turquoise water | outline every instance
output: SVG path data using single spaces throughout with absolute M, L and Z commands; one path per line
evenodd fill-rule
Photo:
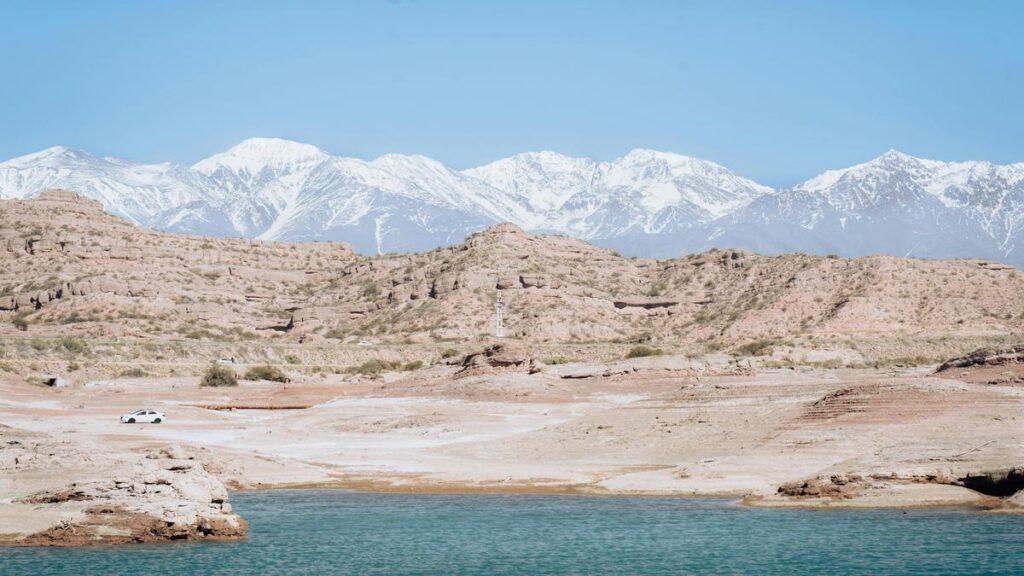
M 251 538 L 245 543 L 185 543 L 77 549 L 0 549 L 0 575 L 172 574 L 178 576 L 194 574 L 532 574 L 1024 574 L 1024 516 L 995 515 L 956 510 L 862 511 L 765 510 L 742 507 L 729 500 L 668 498 L 620 497 L 365 494 L 336 491 L 297 490 L 233 494 L 233 506 L 251 522 Z

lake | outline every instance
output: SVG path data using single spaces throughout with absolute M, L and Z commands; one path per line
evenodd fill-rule
M 793 574 L 1024 574 L 1024 515 L 998 515 L 951 509 L 841 511 L 758 509 L 740 506 L 732 500 L 648 497 L 509 495 L 420 495 L 356 493 L 333 490 L 293 490 L 232 494 L 233 507 L 251 523 L 250 540 L 242 543 L 183 543 L 75 549 L 0 549 L 0 575 L 173 574 L 465 574 Z

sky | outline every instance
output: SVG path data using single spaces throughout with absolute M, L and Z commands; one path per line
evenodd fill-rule
M 60 144 L 140 162 L 192 163 L 253 136 L 280 137 L 313 144 L 333 154 L 369 158 L 390 152 L 424 154 L 461 170 L 523 151 L 546 150 L 610 161 L 637 147 L 704 157 L 770 186 L 789 186 L 823 171 L 862 162 L 894 148 L 916 156 L 944 160 L 984 159 L 999 163 L 1024 162 L 1024 33 L 1024 1 L 737 1 L 444 1 L 440 0 L 294 1 L 3 1 L 0 10 L 0 160 Z

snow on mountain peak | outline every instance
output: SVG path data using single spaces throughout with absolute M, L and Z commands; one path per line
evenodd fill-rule
M 330 157 L 327 153 L 312 145 L 276 138 L 248 138 L 225 152 L 217 154 L 196 163 L 192 168 L 197 171 L 209 175 L 223 166 L 239 173 L 244 170 L 254 174 L 265 168 L 277 169 L 294 165 L 320 162 Z
M 451 171 L 445 165 L 438 161 L 422 155 L 416 154 L 406 155 L 408 154 L 388 153 L 380 156 L 371 161 L 370 164 L 381 167 L 390 167 L 400 169 L 412 169 L 419 170 L 426 169 L 438 171 Z
M 632 187 L 638 189 L 641 195 L 641 203 L 651 214 L 667 208 L 695 207 L 713 219 L 736 209 L 757 197 L 771 193 L 771 189 L 736 174 L 719 164 L 689 156 L 640 148 L 633 150 L 620 159 L 606 164 L 604 168 L 605 176 L 610 185 L 618 187 Z
M 896 149 L 889 149 L 875 160 L 900 161 L 904 162 L 907 161 L 917 160 L 916 158 Z
M 695 159 L 685 155 L 642 148 L 636 148 L 631 150 L 624 156 L 617 160 L 617 162 L 634 163 L 639 163 L 655 161 L 661 161 L 675 164 L 684 163 Z
M 827 171 L 791 189 L 774 190 L 745 178 L 716 163 L 684 155 L 639 148 L 605 163 L 548 151 L 526 152 L 459 172 L 422 155 L 387 154 L 371 160 L 331 156 L 313 146 L 275 138 L 253 138 L 189 167 L 168 164 L 141 164 L 58 146 L 0 163 L 0 197 L 23 198 L 52 187 L 74 190 L 102 202 L 107 210 L 143 225 L 182 232 L 292 240 L 345 240 L 365 251 L 423 250 L 459 241 L 469 233 L 506 220 L 527 230 L 569 234 L 635 255 L 670 256 L 714 246 L 773 252 L 795 250 L 852 255 L 883 252 L 948 257 L 1008 258 L 1024 252 L 1024 203 L 1024 163 L 1002 166 L 986 162 L 943 162 L 917 158 L 893 149 L 853 167 Z
M 56 166 L 68 163 L 76 163 L 94 161 L 99 160 L 89 153 L 84 151 L 64 146 L 54 146 L 43 150 L 18 157 L 0 163 L 0 167 L 9 168 L 18 168 L 44 165 L 51 166 Z
M 816 176 L 795 186 L 794 189 L 815 193 L 822 193 L 827 192 L 836 186 L 842 181 L 849 183 L 859 181 L 866 177 L 885 175 L 898 170 L 902 170 L 909 166 L 917 164 L 923 164 L 931 161 L 923 161 L 894 149 L 890 149 L 876 158 L 846 168 L 827 170 Z
M 598 165 L 589 158 L 576 158 L 549 151 L 519 153 L 476 168 L 464 170 L 463 174 L 479 180 L 502 192 L 511 199 L 524 204 L 534 211 L 543 212 L 560 209 L 571 197 L 589 190 Z M 544 218 L 538 218 L 536 222 L 542 222 Z

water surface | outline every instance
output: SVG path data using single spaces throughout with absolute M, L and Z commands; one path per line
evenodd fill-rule
M 353 493 L 341 491 L 299 490 L 244 493 L 231 496 L 234 508 L 251 522 L 250 540 L 242 543 L 182 543 L 75 549 L 0 549 L 0 575 L 174 574 L 467 574 L 809 574 L 1024 574 L 1024 516 L 983 514 L 965 510 L 856 511 L 770 510 L 742 507 L 729 500 L 638 497 L 507 495 L 406 495 Z

